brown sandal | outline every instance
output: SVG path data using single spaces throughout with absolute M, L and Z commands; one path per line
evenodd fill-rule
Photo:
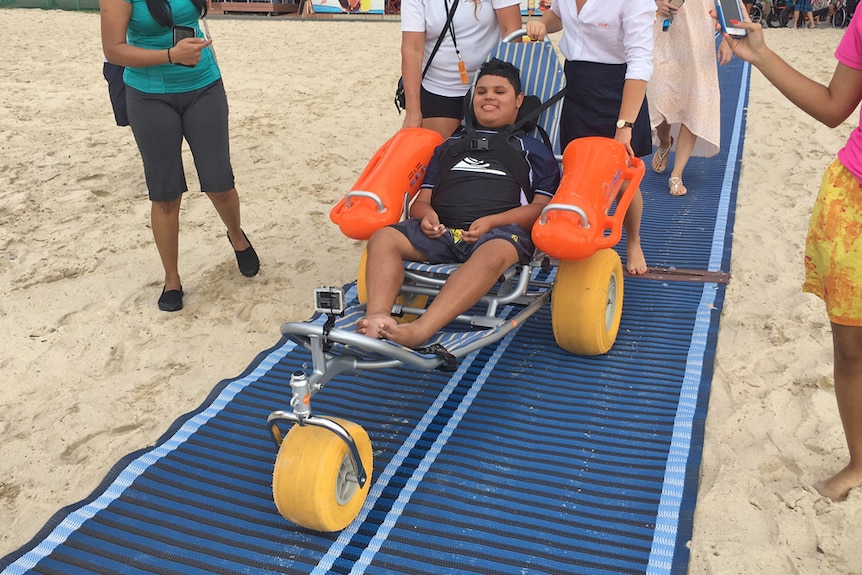
M 670 177 L 668 181 L 669 185 L 669 194 L 672 196 L 683 196 L 687 194 L 687 188 L 683 184 L 681 177 Z
M 652 159 L 652 168 L 655 173 L 662 173 L 666 170 L 668 162 L 668 156 L 674 141 L 672 137 L 671 138 L 670 144 L 667 148 L 659 146 Z

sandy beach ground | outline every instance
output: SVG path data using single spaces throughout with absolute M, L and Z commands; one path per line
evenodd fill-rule
M 28 541 L 56 511 L 89 495 L 120 457 L 154 443 L 176 418 L 199 406 L 219 380 L 238 375 L 259 352 L 277 343 L 280 323 L 311 316 L 311 288 L 354 280 L 362 244 L 345 239 L 328 220 L 329 209 L 349 188 L 375 149 L 401 125 L 391 99 L 399 73 L 399 28 L 396 21 L 337 21 L 276 18 L 211 19 L 210 25 L 230 102 L 233 163 L 243 207 L 244 227 L 263 261 L 259 277 L 240 277 L 223 228 L 207 199 L 194 190 L 185 196 L 181 218 L 180 261 L 186 295 L 184 311 L 170 315 L 156 310 L 163 277 L 149 227 L 149 208 L 138 151 L 128 128 L 115 127 L 103 78 L 98 14 L 34 10 L 0 10 L 0 312 L 0 557 Z M 810 485 L 844 465 L 846 451 L 832 389 L 830 329 L 820 300 L 801 292 L 801 257 L 808 217 L 822 174 L 858 117 L 831 131 L 792 107 L 754 71 L 734 237 L 732 273 L 722 320 L 691 549 L 691 574 L 857 574 L 862 572 L 862 490 L 855 490 L 845 503 L 833 504 L 818 496 Z M 841 30 L 767 30 L 767 42 L 802 70 L 826 83 L 835 67 L 833 55 Z M 189 189 L 196 190 L 196 176 L 188 170 Z

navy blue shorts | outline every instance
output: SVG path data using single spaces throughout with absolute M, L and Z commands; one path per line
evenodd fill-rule
M 188 189 L 182 159 L 182 141 L 186 140 L 192 153 L 202 192 L 219 193 L 234 189 L 234 176 L 230 161 L 228 129 L 228 105 L 223 83 L 220 79 L 201 89 L 180 93 L 158 94 L 143 93 L 127 85 L 128 118 L 143 160 L 146 181 L 151 201 L 169 201 L 179 198 Z
M 431 264 L 464 263 L 478 247 L 488 241 L 496 239 L 503 239 L 514 245 L 518 253 L 520 264 L 528 264 L 531 260 L 535 249 L 529 232 L 517 225 L 511 224 L 495 228 L 483 235 L 474 243 L 470 243 L 460 240 L 456 241 L 452 229 L 448 230 L 445 234 L 437 238 L 429 238 L 421 229 L 421 220 L 413 217 L 405 221 L 391 226 L 401 232 L 415 248 L 426 256 L 426 261 Z

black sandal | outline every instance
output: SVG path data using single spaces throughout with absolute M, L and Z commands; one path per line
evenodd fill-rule
M 165 291 L 163 286 L 163 291 L 158 301 L 158 308 L 162 311 L 172 312 L 181 310 L 183 307 L 183 299 L 184 293 L 182 289 Z
M 260 265 L 258 256 L 247 237 L 244 231 L 241 231 L 244 237 L 249 243 L 249 247 L 241 251 L 234 250 L 235 252 L 239 270 L 244 277 L 252 277 L 258 274 Z M 229 242 L 233 248 L 228 231 L 227 236 Z

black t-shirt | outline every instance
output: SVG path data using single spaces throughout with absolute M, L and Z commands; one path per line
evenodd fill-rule
M 477 218 L 506 211 L 529 203 L 534 193 L 552 196 L 556 190 L 560 176 L 558 164 L 552 152 L 541 142 L 531 137 L 522 135 L 514 136 L 510 143 L 502 143 L 508 150 L 469 150 L 447 171 L 440 165 L 452 163 L 441 159 L 442 155 L 447 153 L 451 146 L 465 136 L 462 132 L 457 134 L 438 147 L 429 165 L 422 188 L 432 188 L 431 204 L 446 227 L 467 229 Z M 520 163 L 526 161 L 531 190 L 522 190 L 514 168 L 507 168 L 506 162 L 513 162 L 514 153 Z
M 500 213 L 520 206 L 526 202 L 516 179 L 509 172 L 500 160 L 487 152 L 472 152 L 457 163 L 434 189 L 431 198 L 431 204 L 443 224 L 451 228 L 468 229 L 474 220 L 488 215 Z

